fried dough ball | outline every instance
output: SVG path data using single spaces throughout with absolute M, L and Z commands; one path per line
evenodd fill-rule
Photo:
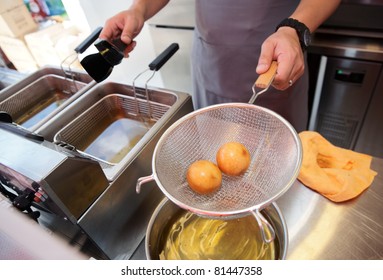
M 242 144 L 238 142 L 228 142 L 221 146 L 218 151 L 216 157 L 217 164 L 220 170 L 224 173 L 228 175 L 235 176 L 241 175 L 241 174 L 245 173 L 249 166 L 251 161 L 250 154 L 246 147 Z
M 215 164 L 210 161 L 206 160 L 198 160 L 190 165 L 187 172 L 187 181 L 192 190 L 200 194 L 208 194 L 214 192 L 220 188 L 222 181 L 222 174 L 219 168 Z

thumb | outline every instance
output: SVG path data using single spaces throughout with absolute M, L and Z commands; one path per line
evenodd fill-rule
M 265 42 L 262 46 L 260 55 L 256 69 L 257 74 L 262 74 L 268 70 L 270 66 L 273 59 L 273 49 L 275 49 L 271 46 L 267 46 L 267 45 Z
M 122 41 L 127 44 L 130 44 L 133 40 L 140 32 L 143 26 L 143 20 L 142 22 L 139 18 L 133 17 L 127 17 L 125 20 L 123 28 L 120 36 Z
M 270 66 L 271 65 L 266 62 L 260 61 L 259 62 L 256 68 L 257 75 L 258 74 L 262 74 L 266 72 L 269 68 Z
M 266 72 L 270 67 L 272 61 L 272 57 L 260 57 L 259 61 L 258 62 L 258 66 L 257 64 L 256 70 L 257 74 L 262 74 Z
M 128 45 L 133 41 L 134 35 L 134 31 L 129 25 L 125 25 L 125 26 L 122 32 L 120 37 L 123 42 Z

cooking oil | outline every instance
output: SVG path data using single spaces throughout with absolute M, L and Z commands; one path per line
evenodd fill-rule
M 58 108 L 71 96 L 59 91 L 52 91 L 44 98 L 40 100 L 36 103 L 31 105 L 29 109 L 21 116 L 15 120 L 16 123 L 26 128 L 30 128 L 38 123 Z
M 115 164 L 121 161 L 128 153 L 147 132 L 153 126 L 154 122 L 147 122 L 145 123 L 139 120 L 132 119 L 119 116 L 116 116 L 112 119 L 105 118 L 102 122 L 98 123 L 97 131 L 92 131 L 93 138 L 88 138 L 86 142 L 88 143 L 82 147 L 78 147 L 84 152 L 102 160 Z
M 176 260 L 268 260 L 275 259 L 275 242 L 265 243 L 262 238 L 259 226 L 254 216 L 251 215 L 236 219 L 225 220 L 204 218 L 188 212 L 186 212 L 177 219 L 168 232 L 166 241 L 159 259 Z M 271 233 L 266 231 L 266 234 L 269 238 Z

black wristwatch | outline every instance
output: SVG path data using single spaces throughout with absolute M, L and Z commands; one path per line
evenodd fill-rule
M 287 18 L 283 20 L 282 20 L 278 26 L 276 28 L 276 32 L 280 27 L 285 26 L 291 27 L 295 29 L 298 35 L 302 50 L 304 51 L 307 49 L 311 42 L 311 34 L 309 28 L 303 23 L 295 19 L 291 18 Z

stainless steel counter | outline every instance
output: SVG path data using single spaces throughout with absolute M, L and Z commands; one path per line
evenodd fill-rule
M 313 35 L 311 46 L 309 47 L 308 52 L 312 54 L 319 54 L 325 56 L 334 56 L 346 58 L 356 58 L 360 60 L 383 62 L 383 39 L 381 33 L 365 35 L 365 32 L 355 32 L 357 31 L 348 32 L 344 30 L 328 29 L 320 28 Z
M 292 187 L 286 194 L 277 201 L 286 220 L 289 233 L 289 247 L 287 259 L 354 259 L 358 260 L 383 259 L 383 159 L 373 158 L 372 169 L 378 172 L 372 185 L 358 197 L 350 201 L 338 204 L 330 201 L 297 182 Z
M 289 245 L 286 259 L 299 260 L 308 260 L 312 259 L 323 260 L 360 260 L 383 259 L 383 159 L 373 158 L 372 169 L 378 172 L 372 185 L 358 197 L 350 201 L 342 203 L 334 203 L 296 181 L 292 187 L 277 202 L 286 220 L 289 238 Z M 145 248 L 143 240 L 136 252 L 132 255 L 132 259 L 145 259 Z

